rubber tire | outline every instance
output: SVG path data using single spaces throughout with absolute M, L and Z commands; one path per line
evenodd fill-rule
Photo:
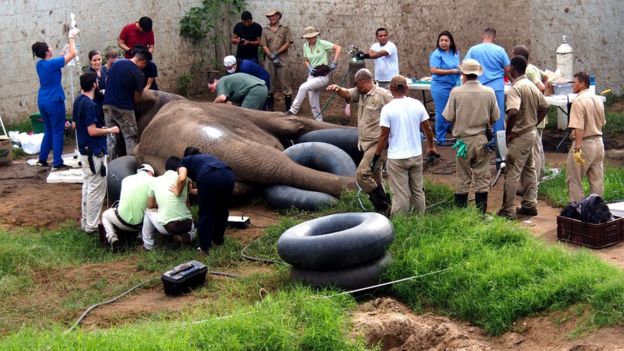
M 358 149 L 358 133 L 357 128 L 351 127 L 349 128 L 326 129 L 309 132 L 301 136 L 295 141 L 297 144 L 307 142 L 324 142 L 338 147 L 347 153 L 352 159 L 357 166 L 363 157 L 363 152 Z
M 318 142 L 308 142 L 294 145 L 284 150 L 284 154 L 298 164 L 313 169 L 338 175 L 351 177 L 355 175 L 356 167 L 349 155 L 339 148 L 331 144 Z M 283 209 L 296 208 L 311 211 L 315 211 L 324 206 L 328 206 L 338 201 L 335 197 L 325 193 L 301 189 L 286 185 L 275 185 L 265 188 L 263 195 L 272 208 Z
M 352 159 L 345 151 L 334 145 L 322 142 L 306 142 L 296 144 L 284 150 L 284 154 L 298 164 L 313 169 L 337 175 L 351 177 L 355 176 L 356 166 Z
M 113 160 L 108 163 L 107 178 L 107 194 L 109 203 L 111 204 L 119 200 L 122 180 L 129 175 L 136 174 L 137 166 L 136 158 L 133 156 L 123 156 Z
M 349 267 L 369 262 L 379 258 L 383 255 L 394 239 L 394 229 L 391 221 L 383 215 L 373 212 L 364 213 L 347 213 L 330 215 L 304 222 L 285 231 L 278 240 L 277 247 L 279 256 L 288 263 L 299 268 L 318 270 L 325 270 Z
M 300 189 L 284 185 L 273 185 L 264 189 L 264 197 L 271 207 L 279 209 L 287 209 L 293 207 L 304 210 L 311 211 L 315 211 L 325 205 L 331 205 L 339 201 L 334 197 L 325 193 Z
M 336 270 L 326 271 L 311 270 L 294 267 L 291 268 L 291 273 L 290 277 L 291 281 L 305 284 L 315 288 L 339 288 L 345 290 L 353 290 L 376 285 L 380 283 L 382 274 L 392 261 L 390 253 L 387 253 L 379 259 L 370 262 L 355 266 Z

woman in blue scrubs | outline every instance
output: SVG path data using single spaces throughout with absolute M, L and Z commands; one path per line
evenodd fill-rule
M 53 58 L 53 53 L 51 48 L 46 42 L 37 42 L 32 45 L 32 49 L 33 55 L 41 59 L 36 64 L 36 69 L 40 83 L 40 87 L 38 93 L 38 108 L 43 120 L 45 129 L 38 161 L 38 165 L 48 167 L 47 160 L 50 150 L 53 150 L 53 169 L 64 169 L 69 168 L 63 164 L 62 156 L 64 131 L 66 119 L 65 100 L 64 91 L 61 82 L 62 74 L 61 69 L 76 56 L 75 37 L 78 33 L 78 29 L 72 29 L 69 33 L 69 51 L 62 56 Z
M 442 115 L 448 100 L 452 88 L 456 86 L 459 78 L 459 72 L 460 56 L 451 33 L 447 31 L 443 31 L 438 36 L 436 48 L 430 55 L 429 59 L 432 76 L 431 87 L 431 93 L 435 106 L 435 132 L 437 144 L 442 146 L 447 145 L 446 140 L 446 133 L 451 132 L 452 124 L 444 119 Z

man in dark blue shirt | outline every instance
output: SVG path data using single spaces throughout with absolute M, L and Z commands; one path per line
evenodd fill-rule
M 170 188 L 176 195 L 181 193 L 188 177 L 197 183 L 197 189 L 192 189 L 191 193 L 197 192 L 199 204 L 198 232 L 200 240 L 200 251 L 207 254 L 212 245 L 222 245 L 224 241 L 224 235 L 229 215 L 229 205 L 234 187 L 235 179 L 232 169 L 222 161 L 212 155 L 200 153 L 199 149 L 195 147 L 186 147 L 184 157 L 181 162 L 181 166 L 178 170 L 178 183 Z
M 91 71 L 80 76 L 80 84 L 83 92 L 75 101 L 73 107 L 73 120 L 75 124 L 84 178 L 82 190 L 82 205 L 81 228 L 88 233 L 93 233 L 97 230 L 102 204 L 107 189 L 106 176 L 106 157 L 107 151 L 106 136 L 119 133 L 119 127 L 106 128 L 97 104 L 93 101 L 98 87 L 96 74 Z
M 129 155 L 134 155 L 134 148 L 138 142 L 138 131 L 134 109 L 134 103 L 140 100 L 142 92 L 145 86 L 145 78 L 141 70 L 152 60 L 152 56 L 150 52 L 146 50 L 138 50 L 130 60 L 116 60 L 111 67 L 106 84 L 106 91 L 103 108 L 105 118 L 106 126 L 110 127 L 117 126 L 120 128 L 121 132 L 120 138 L 109 138 L 108 147 L 112 159 L 126 154 Z

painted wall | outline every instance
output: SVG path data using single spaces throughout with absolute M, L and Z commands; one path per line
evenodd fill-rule
M 374 41 L 375 28 L 383 26 L 389 29 L 391 38 L 399 48 L 401 72 L 406 75 L 420 77 L 429 75 L 428 55 L 434 48 L 437 35 L 442 29 L 451 31 L 462 54 L 471 46 L 479 42 L 481 30 L 488 25 L 498 30 L 498 43 L 508 51 L 516 44 L 525 44 L 532 50 L 531 61 L 543 68 L 555 69 L 555 50 L 561 42 L 561 35 L 566 34 L 575 52 L 575 70 L 584 70 L 596 74 L 599 91 L 610 87 L 622 94 L 624 82 L 624 25 L 624 0 L 481 0 L 477 1 L 455 0 L 319 0 L 312 2 L 297 0 L 247 0 L 248 8 L 254 16 L 254 20 L 264 26 L 268 23 L 263 14 L 273 8 L 280 9 L 284 15 L 282 22 L 291 26 L 295 42 L 291 56 L 291 70 L 295 88 L 305 77 L 301 56 L 303 41 L 300 36 L 306 26 L 314 26 L 321 31 L 322 38 L 341 45 L 344 51 L 338 63 L 338 70 L 333 75 L 333 80 L 339 82 L 345 77 L 349 58 L 346 52 L 350 44 L 366 50 Z M 90 49 L 116 45 L 116 39 L 122 27 L 144 15 L 152 17 L 155 23 L 156 47 L 154 58 L 159 68 L 159 85 L 164 90 L 173 91 L 177 78 L 203 59 L 202 65 L 212 61 L 214 57 L 198 57 L 200 50 L 193 48 L 179 36 L 179 19 L 190 7 L 200 5 L 200 0 L 157 1 L 153 0 L 35 0 L 3 0 L 0 11 L 0 114 L 6 122 L 21 120 L 37 110 L 36 99 L 38 83 L 30 48 L 35 41 L 45 40 L 58 50 L 67 42 L 62 25 L 69 22 L 69 12 L 74 11 L 82 31 L 78 40 L 81 52 L 81 65 L 87 64 L 86 54 Z M 70 102 L 70 69 L 64 69 L 64 85 Z

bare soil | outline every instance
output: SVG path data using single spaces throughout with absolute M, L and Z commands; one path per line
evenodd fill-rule
M 362 335 L 370 345 L 381 343 L 383 350 L 600 350 L 624 350 L 624 327 L 605 328 L 574 338 L 570 335 L 578 329 L 574 312 L 568 311 L 547 314 L 519 320 L 512 331 L 495 338 L 487 337 L 481 329 L 464 322 L 429 313 L 416 314 L 407 307 L 390 298 L 379 298 L 360 305 L 353 317 L 353 335 Z M 26 157 L 22 157 L 10 166 L 0 167 L 0 226 L 9 230 L 18 227 L 53 228 L 66 221 L 79 225 L 81 186 L 76 184 L 46 184 L 47 169 L 26 165 Z M 147 279 L 146 273 L 135 270 L 136 262 L 126 260 L 109 263 L 83 265 L 75 268 L 41 273 L 35 276 L 40 296 L 33 301 L 15 301 L 14 304 L 25 304 L 69 325 L 75 316 L 61 316 L 52 301 L 60 301 L 69 294 L 66 287 L 91 287 L 99 281 L 116 282 L 128 281 L 129 277 Z M 200 303 L 203 298 L 193 294 L 175 298 L 166 297 L 159 286 L 145 288 L 117 302 L 95 310 L 83 323 L 89 328 L 106 327 L 156 312 L 175 314 Z M 261 203 L 239 205 L 231 210 L 231 214 L 251 216 L 253 227 L 246 229 L 230 229 L 227 235 L 246 244 L 261 236 L 265 227 L 276 222 L 279 214 Z M 523 222 L 538 237 L 549 243 L 556 244 L 556 215 L 560 212 L 541 201 L 538 207 L 539 215 Z M 454 185 L 454 151 L 449 147 L 440 147 L 441 159 L 426 169 L 425 176 L 436 182 Z M 594 252 L 597 256 L 620 267 L 624 267 L 624 243 Z M 502 178 L 491 193 L 488 206 L 490 211 L 497 211 L 502 201 Z M 551 167 L 565 167 L 565 154 L 547 153 L 547 160 Z M 337 116 L 341 116 L 345 104 L 334 102 L 327 113 Z M 238 273 L 244 275 L 266 269 L 249 264 L 241 267 Z M 341 124 L 348 124 L 349 118 L 342 116 L 334 119 Z M 17 316 L 26 323 L 33 322 L 33 316 Z M 573 245 L 565 245 L 574 250 L 579 248 Z M 321 101 L 328 101 L 324 94 Z M 614 161 L 620 166 L 622 161 Z

